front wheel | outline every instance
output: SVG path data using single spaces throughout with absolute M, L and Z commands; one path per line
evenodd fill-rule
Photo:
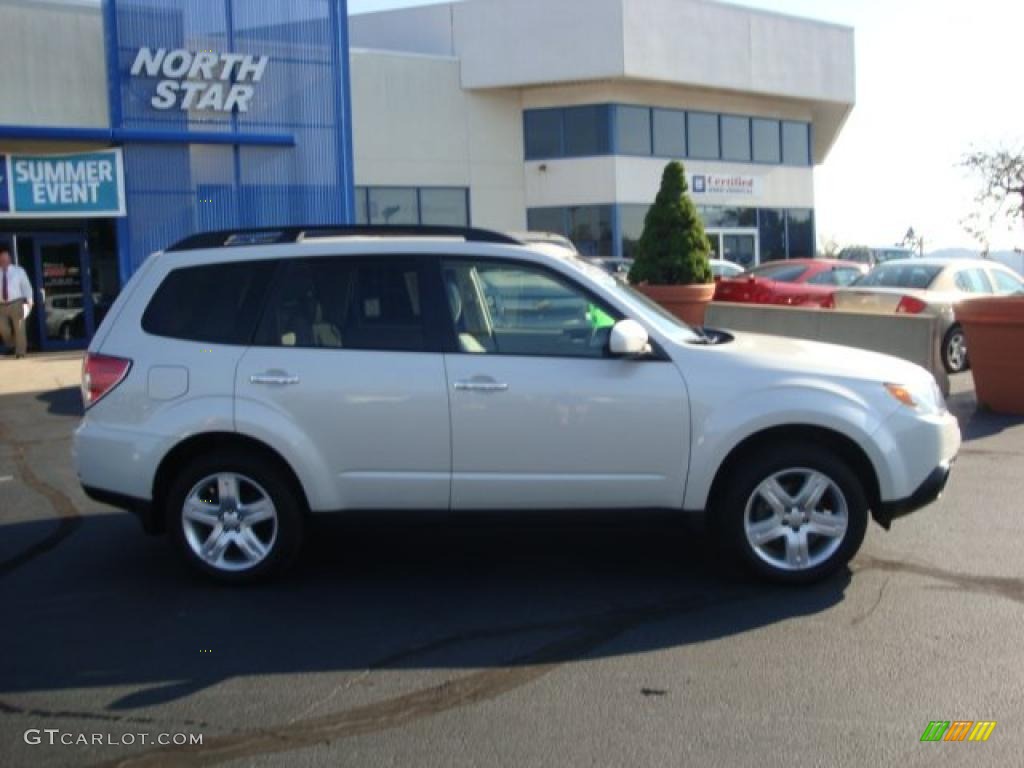
M 942 343 L 942 360 L 946 372 L 952 374 L 964 372 L 969 366 L 969 360 L 965 333 L 960 325 L 954 325 L 946 333 Z
M 751 570 L 773 581 L 784 583 L 809 583 L 823 579 L 848 563 L 858 550 L 865 535 L 869 513 L 867 499 L 861 482 L 845 462 L 826 448 L 812 444 L 784 446 L 763 455 L 755 455 L 734 471 L 714 511 L 717 526 L 726 543 Z
M 224 452 L 214 455 L 202 456 L 192 461 L 173 482 L 166 503 L 168 529 L 187 561 L 202 572 L 224 582 L 246 584 L 282 570 L 294 559 L 302 540 L 303 515 L 296 493 L 278 467 L 261 456 L 240 452 Z

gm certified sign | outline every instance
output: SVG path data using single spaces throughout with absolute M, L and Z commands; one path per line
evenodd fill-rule
M 235 110 L 241 113 L 248 112 L 258 83 L 262 80 L 270 57 L 235 53 L 193 52 L 184 49 L 144 48 L 139 49 L 130 71 L 132 77 L 159 78 L 150 105 L 157 110 L 207 111 L 230 113 Z
M 94 152 L 58 155 L 10 155 L 3 159 L 3 169 L 0 173 L 6 179 L 5 190 L 0 196 L 0 215 L 23 217 L 71 218 L 78 217 L 116 217 L 125 215 L 123 163 L 120 148 Z

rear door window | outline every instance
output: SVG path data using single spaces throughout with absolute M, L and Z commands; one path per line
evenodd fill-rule
M 270 282 L 277 266 L 277 261 L 263 260 L 204 265 L 174 269 L 164 279 L 152 298 L 143 315 L 142 326 L 146 332 L 154 335 L 201 342 L 235 345 L 248 345 L 251 341 Z
M 256 339 L 257 345 L 309 348 L 397 351 L 428 351 L 428 346 L 423 307 L 421 270 L 416 260 L 386 257 L 368 261 L 346 256 L 288 260 L 283 266 L 281 276 L 264 313 Z
M 993 292 L 992 285 L 984 271 L 979 268 L 972 268 L 959 271 L 955 276 L 955 284 L 960 290 L 968 293 L 987 294 Z

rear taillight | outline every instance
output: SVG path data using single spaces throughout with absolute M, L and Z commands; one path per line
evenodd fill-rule
M 131 360 L 110 356 L 87 353 L 83 361 L 81 389 L 84 408 L 89 408 L 111 391 L 125 378 L 131 366 Z
M 896 308 L 896 313 L 913 314 L 919 314 L 925 310 L 927 306 L 925 302 L 911 296 L 903 296 Z
M 826 309 L 835 309 L 836 307 L 834 296 L 834 294 L 829 294 L 820 302 L 820 307 Z

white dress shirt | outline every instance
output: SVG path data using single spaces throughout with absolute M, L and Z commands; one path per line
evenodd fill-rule
M 20 299 L 25 299 L 29 304 L 33 303 L 33 293 L 31 285 L 26 272 L 23 268 L 12 263 L 6 270 L 7 288 L 7 294 L 6 301 L 11 302 Z M 4 301 L 2 290 L 3 278 L 3 269 L 0 269 L 0 302 Z

